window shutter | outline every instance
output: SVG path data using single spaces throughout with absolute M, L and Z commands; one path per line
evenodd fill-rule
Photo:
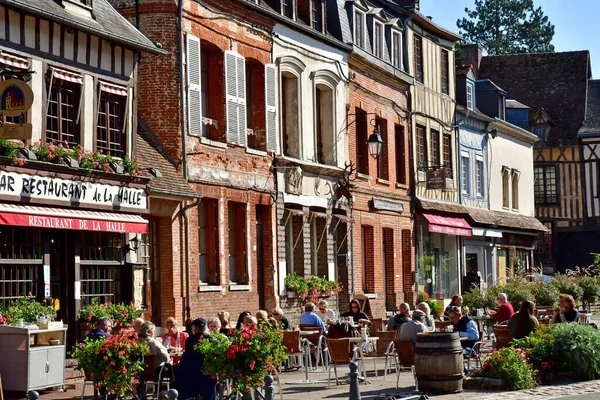
M 225 75 L 226 97 L 227 142 L 247 146 L 246 108 L 245 89 L 245 59 L 237 53 L 230 51 L 225 51 Z
M 267 150 L 275 152 L 277 151 L 276 112 L 276 69 L 274 64 L 265 64 L 265 80 L 266 124 L 266 130 Z
M 188 131 L 190 135 L 196 135 L 200 136 L 202 133 L 202 115 L 201 92 L 201 66 L 200 43 L 200 39 L 188 34 L 186 35 L 187 61 L 188 101 L 187 107 L 188 111 Z

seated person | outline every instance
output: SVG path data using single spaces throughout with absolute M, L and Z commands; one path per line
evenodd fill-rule
M 218 332 L 220 332 L 221 326 L 221 320 L 217 317 L 215 317 L 208 320 L 207 323 L 209 333 Z
M 317 326 L 323 329 L 324 333 L 326 330 L 325 326 L 322 321 L 317 314 L 314 313 L 314 309 L 315 307 L 313 302 L 307 302 L 304 307 L 305 312 L 300 315 L 299 322 L 300 325 L 312 325 Z
M 431 314 L 431 312 L 429 304 L 425 302 L 422 302 L 417 305 L 417 309 L 421 311 L 425 314 L 425 324 L 428 330 L 428 331 L 432 332 L 435 331 L 435 322 L 433 317 Z
M 402 324 L 400 328 L 399 339 L 404 340 L 411 340 L 416 343 L 417 338 L 417 334 L 421 332 L 427 333 L 427 328 L 424 323 L 425 321 L 425 314 L 419 310 L 414 310 L 412 316 L 412 320 Z
M 198 318 L 192 322 L 192 330 L 193 334 L 186 340 L 186 349 L 176 369 L 176 375 L 175 388 L 179 393 L 178 399 L 187 399 L 200 396 L 204 400 L 217 400 L 216 386 L 217 380 L 209 376 L 205 375 L 201 372 L 204 362 L 205 356 L 194 350 L 194 346 L 201 340 L 209 340 L 209 336 L 206 332 L 206 321 L 202 318 Z
M 112 328 L 112 319 L 105 317 L 98 319 L 95 325 L 95 328 L 90 331 L 84 338 L 83 341 L 93 341 L 97 340 L 101 338 L 108 338 L 112 336 L 110 332 Z
M 139 333 L 140 329 L 143 323 L 145 322 L 144 319 L 140 318 L 136 318 L 134 321 L 133 326 L 134 332 L 136 336 L 135 336 L 136 338 Z
M 138 341 L 147 343 L 150 349 L 150 355 L 157 356 L 160 363 L 164 363 L 169 361 L 169 356 L 166 348 L 154 338 L 155 329 L 155 325 L 151 322 L 148 321 L 143 323 L 141 327 L 138 336 Z
M 368 323 L 370 322 L 368 317 L 365 313 L 361 311 L 359 302 L 356 298 L 350 301 L 350 310 L 341 315 L 348 320 L 352 319 L 354 323 Z
M 242 311 L 238 317 L 238 318 L 235 329 L 239 331 L 244 323 L 244 318 L 249 315 L 252 315 L 251 312 L 247 311 Z
M 172 317 L 168 317 L 165 323 L 166 333 L 161 336 L 162 344 L 167 348 L 173 347 L 183 349 L 185 348 L 185 342 L 189 335 L 185 332 L 179 332 L 178 327 L 177 321 Z
M 407 303 L 402 303 L 400 306 L 400 310 L 399 314 L 393 316 L 389 319 L 388 323 L 387 330 L 397 330 L 399 331 L 402 325 L 411 321 L 410 308 Z
M 461 308 L 454 306 L 449 311 L 449 316 L 455 332 L 458 332 L 461 339 L 461 344 L 463 348 L 463 354 L 467 355 L 479 339 L 479 334 L 477 324 L 468 315 L 462 315 Z
M 573 322 L 577 323 L 579 320 L 579 312 L 575 308 L 575 302 L 573 296 L 566 294 L 559 294 L 559 307 L 555 309 L 555 312 L 552 318 L 551 323 L 566 323 Z
M 269 317 L 268 313 L 264 310 L 259 310 L 256 314 L 256 318 L 258 322 L 262 323 L 267 322 L 269 321 Z
M 275 320 L 277 325 L 280 325 L 282 329 L 287 331 L 291 329 L 291 325 L 288 319 L 284 315 L 283 310 L 279 307 L 275 307 L 272 312 L 272 316 Z
M 454 295 L 452 298 L 451 302 L 446 308 L 444 312 L 444 317 L 449 317 L 449 313 L 451 308 L 454 307 L 462 307 L 463 301 L 463 297 L 459 295 Z
M 539 323 L 534 314 L 533 316 L 535 305 L 532 301 L 525 300 L 523 303 L 520 310 L 509 319 L 507 326 L 512 332 L 513 339 L 521 339 L 529 335 Z
M 329 308 L 328 307 L 328 302 L 325 300 L 320 300 L 318 303 L 318 310 L 316 313 L 322 320 L 324 323 L 328 323 L 328 321 L 334 321 L 336 317 L 336 315 L 335 311 Z
M 231 331 L 230 320 L 230 313 L 226 311 L 222 311 L 218 313 L 218 317 L 220 321 L 221 328 L 220 328 L 219 332 L 225 335 L 229 335 Z
M 488 314 L 499 323 L 509 320 L 514 314 L 514 310 L 512 304 L 508 302 L 507 295 L 504 293 L 499 293 L 496 301 L 500 308 L 496 311 L 492 311 Z

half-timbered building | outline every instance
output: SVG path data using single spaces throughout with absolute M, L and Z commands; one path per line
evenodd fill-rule
M 578 136 L 581 141 L 582 151 L 581 155 L 584 163 L 585 191 L 586 216 L 590 223 L 600 223 L 600 116 L 600 80 L 589 80 L 588 87 L 586 109 L 586 118 L 585 122 L 578 132 Z
M 534 197 L 536 208 L 536 216 L 548 229 L 540 236 L 535 256 L 536 266 L 542 265 L 547 272 L 591 264 L 592 258 L 591 253 L 597 251 L 596 240 L 589 232 L 597 230 L 595 223 L 587 219 L 585 167 L 578 136 L 578 132 L 586 119 L 586 99 L 591 71 L 589 51 L 576 51 L 559 53 L 527 54 L 482 57 L 479 68 L 480 77 L 489 78 L 509 93 L 510 97 L 529 107 L 528 129 L 540 139 L 534 147 Z
M 123 173 L 123 164 L 135 150 L 135 134 L 137 129 L 136 84 L 138 63 L 142 54 L 161 54 L 160 50 L 115 11 L 106 0 L 72 1 L 32 0 L 28 1 L 12 0 L 0 4 L 0 75 L 4 93 L 1 109 L 0 129 L 2 139 L 17 138 L 21 140 L 2 140 L 3 156 L 0 161 L 0 235 L 0 308 L 29 293 L 52 302 L 61 320 L 70 324 L 69 338 L 75 340 L 75 325 L 80 307 L 93 300 L 133 302 L 140 307 L 146 307 L 146 270 L 136 256 L 141 238 L 147 231 L 147 221 L 143 216 L 148 211 L 147 178 L 138 178 Z M 107 158 L 104 171 L 91 170 L 83 164 L 84 154 L 94 153 L 113 157 L 110 169 Z M 80 155 L 74 159 L 52 151 L 66 147 L 78 149 Z M 16 158 L 5 150 L 16 145 L 23 148 L 21 158 Z M 49 153 L 44 155 L 34 148 L 47 148 Z

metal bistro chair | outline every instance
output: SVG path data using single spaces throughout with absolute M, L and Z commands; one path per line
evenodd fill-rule
M 376 358 L 380 358 L 385 357 L 384 380 L 385 380 L 387 376 L 388 366 L 388 360 L 389 358 L 393 361 L 396 368 L 397 368 L 394 352 L 394 344 L 393 342 L 396 337 L 396 331 L 381 331 L 376 331 L 374 336 L 378 337 L 379 339 L 376 344 L 376 353 L 368 354 L 363 354 L 363 357 L 368 358 L 372 358 L 374 363 L 375 376 L 377 377 L 378 373 L 376 365 Z M 391 361 L 390 366 L 391 368 Z
M 296 358 L 296 365 L 302 365 L 302 348 L 300 338 L 300 331 L 283 331 L 282 345 L 285 347 L 287 356 L 290 363 L 289 365 L 290 369 L 293 368 L 291 358 Z
M 328 388 L 331 388 L 331 369 L 333 366 L 336 382 L 339 386 L 339 381 L 337 371 L 337 365 L 348 365 L 353 362 L 358 362 L 360 367 L 360 371 L 363 375 L 366 384 L 367 381 L 365 374 L 364 361 L 360 346 L 355 346 L 352 351 L 352 357 L 350 357 L 350 338 L 343 338 L 341 339 L 326 339 L 327 347 L 327 353 L 329 357 L 328 370 Z
M 314 331 L 319 333 L 308 334 L 310 335 L 304 335 L 303 338 L 308 341 L 307 345 L 310 347 L 310 351 L 315 357 L 315 367 L 314 369 L 318 368 L 320 362 L 324 369 L 326 368 L 326 362 L 323 351 L 323 342 L 324 338 L 323 334 L 323 330 L 320 326 L 312 325 L 300 324 L 300 331 Z M 312 357 L 308 356 L 309 363 L 309 367 L 313 370 L 312 361 Z
M 415 355 L 415 343 L 411 340 L 406 340 L 396 339 L 393 341 L 397 357 L 396 390 L 398 389 L 399 385 L 400 374 L 401 370 L 408 370 L 412 372 L 415 380 L 415 387 L 417 387 L 417 381 L 415 373 L 414 363 Z
M 471 360 L 475 360 L 475 368 L 481 369 L 482 365 L 483 365 L 481 357 L 482 351 L 483 353 L 484 342 L 478 340 L 466 355 L 463 356 L 463 360 L 465 365 L 466 374 L 469 374 L 471 370 Z
M 140 399 L 144 400 L 148 397 L 147 386 L 148 383 L 152 383 L 154 390 L 153 394 L 156 396 L 160 393 L 162 385 L 166 383 L 167 389 L 170 389 L 170 385 L 174 380 L 174 371 L 172 365 L 169 363 L 160 363 L 158 356 L 153 355 L 143 357 L 144 370 L 140 375 Z
M 370 324 L 368 328 L 369 330 L 369 335 L 372 336 L 378 336 L 377 333 L 384 330 L 383 327 L 383 318 L 374 318 L 370 320 Z

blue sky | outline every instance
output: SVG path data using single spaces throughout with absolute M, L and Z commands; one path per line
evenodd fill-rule
M 534 0 L 535 7 L 541 6 L 545 14 L 555 26 L 555 34 L 552 42 L 557 52 L 563 51 L 586 50 L 590 51 L 593 74 L 594 79 L 600 79 L 600 40 L 595 29 L 600 13 L 600 0 Z M 428 16 L 432 16 L 434 21 L 458 33 L 456 22 L 459 18 L 466 17 L 465 7 L 474 10 L 474 0 L 421 0 L 421 12 Z

